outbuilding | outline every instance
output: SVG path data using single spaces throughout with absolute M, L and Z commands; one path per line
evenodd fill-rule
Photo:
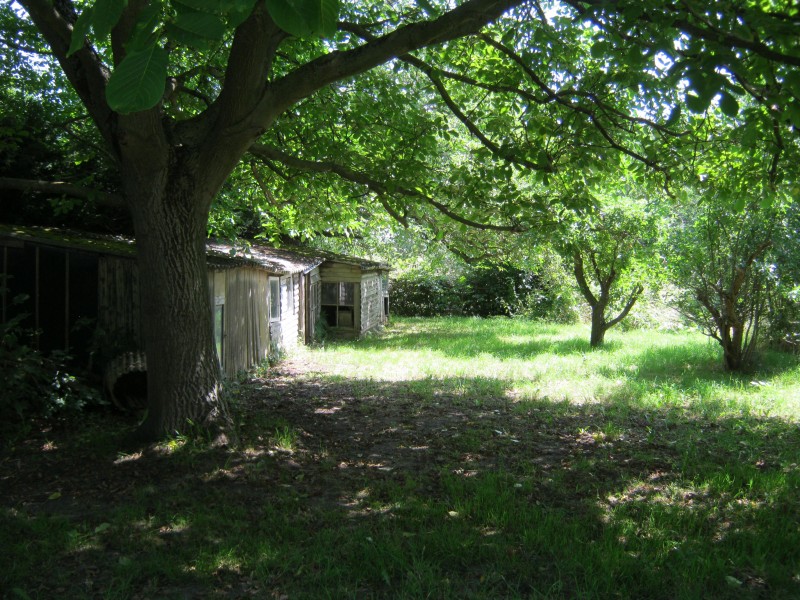
M 275 248 L 248 242 L 231 243 L 208 241 L 209 298 L 217 352 L 223 372 L 229 375 L 252 368 L 271 356 L 313 341 L 322 328 L 334 335 L 357 337 L 382 326 L 388 317 L 388 265 L 304 248 Z M 129 238 L 52 229 L 0 225 L 0 316 L 4 323 L 24 315 L 21 325 L 37 331 L 37 343 L 42 351 L 66 350 L 80 362 L 106 374 L 112 382 L 125 373 L 146 368 L 146 359 L 142 353 L 141 322 L 135 242 Z

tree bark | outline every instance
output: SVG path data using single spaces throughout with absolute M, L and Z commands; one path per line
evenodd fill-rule
M 602 274 L 593 255 L 590 255 L 596 280 L 600 290 L 599 298 L 592 292 L 586 277 L 583 258 L 580 250 L 576 249 L 573 252 L 573 271 L 580 291 L 591 308 L 591 322 L 590 345 L 594 349 L 603 345 L 606 331 L 622 321 L 630 312 L 644 288 L 640 285 L 635 286 L 626 304 L 618 315 L 609 321 L 606 317 L 606 310 L 611 300 L 611 289 L 619 276 L 613 265 L 607 274 Z
M 603 345 L 605 333 L 608 329 L 605 318 L 605 306 L 601 306 L 598 302 L 590 308 L 592 308 L 591 330 L 590 337 L 590 345 L 593 349 Z
M 154 162 L 155 169 L 145 169 L 141 159 L 123 169 L 123 184 L 137 234 L 137 258 L 140 286 L 143 336 L 148 368 L 148 411 L 136 434 L 140 439 L 151 441 L 178 434 L 206 432 L 223 444 L 232 433 L 230 416 L 222 391 L 222 378 L 214 344 L 207 276 L 206 231 L 208 207 L 217 188 L 203 183 L 203 177 L 191 166 L 173 158 Z
M 328 84 L 358 74 L 414 50 L 472 34 L 510 8 L 520 4 L 520 0 L 468 0 L 436 19 L 407 25 L 354 49 L 328 52 L 271 81 L 272 62 L 285 35 L 270 18 L 264 3 L 258 3 L 248 18 L 236 29 L 226 65 L 224 84 L 218 96 L 206 110 L 188 119 L 172 120 L 159 106 L 126 115 L 113 112 L 104 96 L 111 70 L 88 42 L 68 58 L 76 12 L 71 1 L 20 0 L 42 33 L 120 166 L 124 200 L 132 215 L 137 241 L 144 343 L 148 366 L 148 413 L 138 432 L 148 440 L 195 430 L 223 431 L 229 423 L 228 411 L 221 393 L 221 374 L 214 350 L 205 248 L 206 230 L 210 202 L 244 153 L 280 114 Z M 129 2 L 111 36 L 115 65 L 122 60 L 137 16 L 146 3 Z

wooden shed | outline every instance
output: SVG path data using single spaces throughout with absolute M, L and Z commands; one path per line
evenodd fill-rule
M 386 279 L 389 268 L 382 264 L 305 249 L 279 249 L 248 243 L 208 242 L 209 293 L 217 352 L 223 371 L 229 375 L 254 367 L 271 355 L 314 340 L 320 320 L 332 331 L 356 337 L 383 324 L 388 314 Z M 116 374 L 146 365 L 142 352 L 138 280 L 133 239 L 41 228 L 26 228 L 0 225 L 0 288 L 0 316 L 4 322 L 22 313 L 27 315 L 24 325 L 39 331 L 38 344 L 43 351 L 67 350 L 80 361 L 102 371 L 112 365 Z
M 331 331 L 339 335 L 351 337 L 358 337 L 383 325 L 388 317 L 388 268 L 385 264 L 332 254 L 324 254 L 324 259 L 319 268 L 320 286 L 320 318 Z
M 314 340 L 321 326 L 331 334 L 342 337 L 358 337 L 385 324 L 388 317 L 388 266 L 381 263 L 343 255 L 304 248 L 280 249 L 254 244 L 239 248 L 220 243 L 213 243 L 208 245 L 218 255 L 235 256 L 270 272 L 293 277 L 291 285 L 287 285 L 288 296 L 286 302 L 296 304 L 296 312 L 281 321 L 282 331 L 296 331 L 299 340 L 309 344 Z M 290 348 L 294 343 L 285 339 L 283 348 Z

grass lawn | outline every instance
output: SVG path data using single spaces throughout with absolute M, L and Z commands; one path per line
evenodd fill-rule
M 0 455 L 0 546 L 6 559 L 0 573 L 0 596 L 17 598 L 800 598 L 800 362 L 796 356 L 765 352 L 756 370 L 743 376 L 724 373 L 718 347 L 696 334 L 610 331 L 604 349 L 589 351 L 587 328 L 544 325 L 514 319 L 397 319 L 382 336 L 300 350 L 271 373 L 233 387 L 243 443 L 237 449 L 213 449 L 182 437 L 150 447 L 119 450 L 118 440 L 132 420 L 114 413 L 91 415 L 83 422 L 41 426 L 7 444 Z

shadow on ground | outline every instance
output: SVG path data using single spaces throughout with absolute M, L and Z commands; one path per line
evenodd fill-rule
M 280 373 L 244 386 L 239 404 L 243 447 L 213 450 L 183 440 L 120 454 L 113 443 L 129 423 L 108 418 L 84 424 L 84 430 L 41 430 L 3 453 L 0 465 L 3 492 L 0 542 L 11 557 L 0 581 L 11 597 L 131 598 L 480 597 L 649 597 L 789 598 L 799 596 L 800 522 L 797 500 L 800 443 L 796 424 L 750 417 L 709 421 L 630 407 L 612 414 L 601 406 L 510 402 L 503 381 L 464 378 L 390 383 L 301 374 L 288 362 Z

